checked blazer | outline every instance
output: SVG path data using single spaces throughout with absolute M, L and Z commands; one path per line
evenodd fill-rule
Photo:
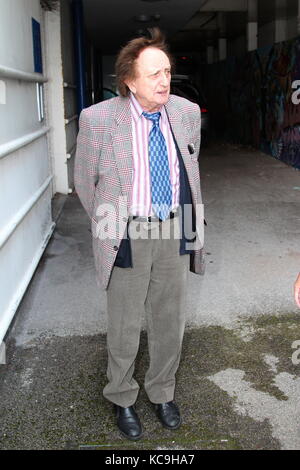
M 116 97 L 97 104 L 83 110 L 80 115 L 74 173 L 75 187 L 82 204 L 91 220 L 91 229 L 93 237 L 93 249 L 98 279 L 103 287 L 107 288 L 111 274 L 120 245 L 126 231 L 128 220 L 133 177 L 132 128 L 130 104 L 130 98 Z M 203 228 L 204 220 L 202 204 L 198 158 L 200 147 L 200 126 L 201 118 L 199 106 L 185 99 L 171 94 L 165 106 L 173 134 L 182 157 L 190 187 L 195 216 L 196 228 L 196 248 L 191 255 L 190 270 L 197 274 L 204 274 L 204 258 L 203 254 L 204 232 Z M 99 220 L 103 217 L 110 217 L 116 222 L 108 225 L 107 238 L 99 237 Z

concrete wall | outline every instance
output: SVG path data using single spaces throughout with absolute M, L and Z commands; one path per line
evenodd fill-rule
M 275 0 L 270 0 L 263 2 L 258 2 L 258 9 L 257 24 L 258 28 L 257 33 L 257 38 L 258 48 L 262 48 L 270 46 L 276 43 L 285 41 L 297 38 L 299 35 L 297 26 L 298 20 L 298 10 L 299 0 L 286 0 L 286 8 L 281 11 L 278 6 L 277 9 Z M 245 23 L 245 29 L 243 34 L 237 37 L 229 38 L 228 41 L 227 56 L 241 57 L 247 53 L 247 28 Z M 220 8 L 223 11 L 229 11 L 233 6 L 232 2 L 227 2 L 223 2 L 224 6 Z M 210 2 L 205 4 L 204 10 L 208 9 Z M 241 2 L 240 9 L 244 6 Z
M 273 21 L 263 25 L 259 27 L 258 34 L 258 46 L 261 47 L 269 46 L 275 42 L 277 43 L 275 33 L 276 26 L 275 21 Z M 284 30 L 284 36 L 286 40 L 292 39 L 298 37 L 297 26 L 297 16 L 293 17 L 287 18 Z
M 41 25 L 43 61 L 45 67 L 44 42 L 44 15 L 38 0 L 0 0 L 0 79 L 1 83 L 0 110 L 0 288 L 0 344 L 4 336 L 40 258 L 53 229 L 51 213 L 52 180 L 47 138 L 47 114 L 43 121 L 39 120 L 37 97 L 37 86 L 44 88 L 45 77 L 40 74 L 35 74 L 33 54 L 32 17 Z
M 274 0 L 270 1 L 268 8 L 265 7 L 265 12 L 261 19 L 259 16 L 258 41 L 258 47 L 263 47 L 271 45 L 275 42 L 279 42 L 296 38 L 298 35 L 297 27 L 298 7 L 298 0 L 287 0 L 286 7 L 283 18 L 279 12 L 276 12 L 276 4 Z

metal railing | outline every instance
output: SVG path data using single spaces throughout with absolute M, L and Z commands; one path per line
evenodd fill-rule
M 0 65 L 0 77 L 2 78 L 6 78 L 25 81 L 41 83 L 43 83 L 47 82 L 48 78 L 42 75 L 43 74 L 34 73 L 30 73 L 20 70 L 7 67 L 3 65 Z
M 40 129 L 36 131 L 22 136 L 6 143 L 0 145 L 0 159 L 3 158 L 11 153 L 16 151 L 23 147 L 42 137 L 48 133 L 50 129 L 50 127 L 45 126 Z
M 37 203 L 43 194 L 50 184 L 53 178 L 53 175 L 50 175 L 45 181 L 38 189 L 26 202 L 8 223 L 0 232 L 0 249 L 2 249 L 5 244 L 25 217 L 36 203 Z

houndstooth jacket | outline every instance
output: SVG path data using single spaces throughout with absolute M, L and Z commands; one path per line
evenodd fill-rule
M 100 283 L 106 290 L 118 250 L 127 226 L 129 204 L 132 190 L 133 170 L 132 141 L 132 130 L 130 104 L 130 98 L 117 97 L 89 107 L 83 110 L 80 115 L 74 175 L 76 190 L 83 206 L 91 219 L 91 229 L 93 237 L 93 248 L 96 268 Z M 171 94 L 165 106 L 173 134 L 176 140 L 182 156 L 191 190 L 193 206 L 203 207 L 202 204 L 198 158 L 200 147 L 200 126 L 201 118 L 199 106 L 183 98 Z M 197 274 L 204 274 L 204 258 L 203 254 L 204 232 L 203 227 L 204 217 L 198 213 L 196 220 L 197 246 L 191 257 L 190 270 Z M 116 221 L 117 230 L 112 231 L 105 239 L 98 236 L 99 208 L 104 205 L 109 212 L 117 214 Z

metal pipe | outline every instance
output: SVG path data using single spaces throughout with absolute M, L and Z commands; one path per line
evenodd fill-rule
M 71 159 L 72 157 L 75 153 L 77 145 L 77 143 L 75 143 L 71 149 L 67 152 L 67 159 Z
M 0 77 L 2 78 L 6 78 L 25 81 L 42 83 L 47 82 L 47 78 L 41 74 L 35 73 L 31 73 L 25 72 L 21 70 L 10 68 L 3 65 L 0 65 Z
M 67 125 L 78 118 L 78 115 L 76 114 L 70 117 L 65 119 L 65 125 Z
M 66 82 L 64 82 L 64 88 L 76 89 L 76 85 Z
M 50 129 L 50 127 L 42 127 L 41 129 L 32 133 L 23 136 L 8 142 L 1 145 L 0 146 L 0 159 L 22 148 L 38 139 L 42 137 L 48 133 Z

